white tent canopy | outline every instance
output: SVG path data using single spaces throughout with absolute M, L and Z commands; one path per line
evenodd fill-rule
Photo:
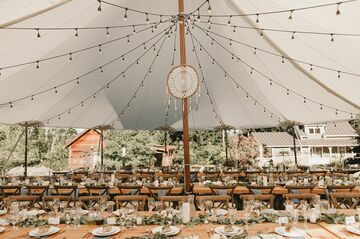
M 177 129 L 182 129 L 181 101 L 171 98 L 170 103 L 166 90 L 166 78 L 172 67 L 172 59 L 179 65 L 179 43 L 177 29 L 173 26 L 169 37 L 162 37 L 172 23 L 166 15 L 177 15 L 177 0 L 108 0 L 112 3 L 145 12 L 163 14 L 163 22 L 151 31 L 151 23 L 159 22 L 159 17 L 149 14 L 150 24 L 136 27 L 137 34 L 133 34 L 133 27 L 109 28 L 109 37 L 106 29 L 78 30 L 78 38 L 74 28 L 115 26 L 144 24 L 147 15 L 128 11 L 128 19 L 124 21 L 124 9 L 102 3 L 102 11 L 98 12 L 98 0 L 49 1 L 8 0 L 0 2 L 0 23 L 3 27 L 32 28 L 72 28 L 68 30 L 40 30 L 38 39 L 36 30 L 20 30 L 0 29 L 0 68 L 7 68 L 1 70 L 0 83 L 0 123 L 13 124 L 26 121 L 42 121 L 46 126 L 89 128 L 101 125 L 110 125 L 122 129 L 154 129 L 166 124 Z M 296 33 L 302 31 L 360 34 L 359 14 L 360 0 L 340 5 L 341 15 L 335 15 L 336 6 L 332 6 L 292 12 L 293 20 L 288 20 L 289 13 L 261 15 L 257 24 L 255 16 L 231 18 L 231 25 L 243 26 L 234 32 L 232 27 L 227 26 L 228 18 L 211 18 L 211 29 L 208 28 L 208 17 L 203 16 L 193 29 L 189 20 L 190 32 L 186 36 L 187 62 L 197 70 L 201 79 L 198 111 L 196 96 L 192 97 L 189 118 L 190 129 L 212 129 L 222 123 L 239 128 L 255 128 L 276 126 L 281 121 L 290 120 L 306 123 L 334 121 L 353 118 L 360 110 L 360 77 L 355 75 L 360 73 L 360 36 L 335 36 L 332 42 L 330 35 Z M 292 9 L 314 5 L 313 1 L 259 0 L 210 0 L 213 15 L 231 15 Z M 186 14 L 195 10 L 205 1 L 199 0 L 185 0 Z M 247 28 L 291 30 L 287 32 L 262 31 L 251 29 Z M 314 64 L 313 71 L 309 65 L 287 60 L 291 58 Z M 65 56 L 41 62 L 43 59 L 61 54 Z M 316 4 L 335 3 L 328 0 L 318 0 Z M 35 63 L 9 68 L 6 67 L 27 62 Z M 95 47 L 75 54 L 77 50 L 91 46 Z M 201 8 L 201 14 L 207 14 L 206 6 Z M 327 67 L 335 70 L 321 69 L 315 65 Z M 292 40 L 290 31 L 296 31 Z M 41 60 L 37 69 L 36 60 Z M 279 56 L 260 51 L 265 50 Z M 101 55 L 98 51 L 101 43 Z M 337 70 L 341 71 L 339 79 Z M 155 43 L 155 51 L 151 48 Z M 211 36 L 215 41 L 212 45 Z M 285 57 L 284 64 L 281 56 Z

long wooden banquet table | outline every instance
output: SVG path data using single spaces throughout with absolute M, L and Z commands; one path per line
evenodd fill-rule
M 336 238 L 345 239 L 353 239 L 360 238 L 360 236 L 346 231 L 345 225 L 339 224 L 328 224 L 323 222 L 312 224 L 308 222 L 306 226 L 307 227 L 305 239 L 338 239 Z M 60 232 L 45 238 L 50 239 L 92 239 L 91 231 L 100 226 L 92 225 L 81 225 L 75 228 L 72 226 L 62 225 L 58 225 Z M 220 225 L 208 223 L 210 224 L 201 224 L 194 226 L 183 226 L 177 237 L 188 237 L 192 235 L 196 235 L 200 238 L 209 238 L 209 231 L 219 226 Z M 122 228 L 121 232 L 110 237 L 110 239 L 123 239 L 133 237 L 140 237 L 159 225 L 147 225 L 145 226 L 138 226 L 131 228 Z M 29 239 L 35 237 L 28 237 L 29 231 L 33 229 L 29 227 L 17 229 L 11 226 L 7 226 L 4 232 L 0 233 L 0 238 L 12 239 L 25 238 Z M 274 229 L 280 225 L 276 223 L 258 223 L 260 224 L 249 225 L 247 229 L 248 237 L 260 232 L 274 233 Z M 356 210 L 349 209 L 351 210 L 339 210 L 345 214 L 352 215 L 356 214 Z M 238 211 L 238 219 L 243 217 L 244 211 Z M 150 212 L 138 212 L 137 215 L 150 215 Z M 300 228 L 305 228 L 304 223 L 298 223 L 296 226 Z M 245 228 L 245 226 L 241 226 L 240 227 Z

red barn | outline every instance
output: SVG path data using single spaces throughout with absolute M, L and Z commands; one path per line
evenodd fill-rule
M 64 146 L 69 149 L 68 165 L 69 169 L 82 168 L 93 168 L 97 163 L 100 159 L 100 132 L 94 129 L 88 129 L 77 135 Z

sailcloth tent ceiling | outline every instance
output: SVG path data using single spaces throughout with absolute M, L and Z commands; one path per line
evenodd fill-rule
M 182 130 L 182 110 L 181 101 L 169 96 L 167 89 L 167 75 L 173 67 L 179 64 L 178 0 L 108 0 L 101 3 L 101 12 L 98 0 L 55 0 L 49 1 L 8 0 L 0 2 L 0 70 L 0 123 L 11 124 L 27 121 L 42 121 L 46 126 L 90 128 L 100 125 L 110 125 L 122 129 L 153 129 L 167 125 Z M 251 14 L 314 6 L 314 1 L 260 0 L 210 0 L 213 17 L 208 18 L 207 3 L 202 0 L 185 0 L 185 12 L 187 20 L 186 49 L 187 63 L 195 68 L 200 78 L 199 94 L 190 99 L 189 125 L 191 129 L 211 129 L 223 123 L 238 128 L 256 128 L 277 126 L 281 121 L 290 120 L 305 123 L 336 121 L 356 117 L 360 110 L 360 29 L 359 18 L 360 0 L 336 5 L 333 1 L 317 0 L 316 5 L 327 4 L 331 5 L 311 9 L 273 14 Z M 335 15 L 338 6 L 341 14 Z M 197 17 L 199 6 L 201 17 Z

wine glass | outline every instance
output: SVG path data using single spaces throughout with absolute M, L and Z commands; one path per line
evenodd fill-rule
M 202 214 L 204 214 L 205 206 L 205 204 L 203 200 L 199 200 L 198 205 L 199 208 Z
M 150 212 L 152 212 L 153 208 L 154 210 L 155 204 L 155 199 L 151 197 L 149 198 L 148 199 L 148 207 Z
M 163 210 L 163 203 L 161 201 L 157 201 L 155 204 L 156 210 L 159 215 L 160 215 L 162 210 Z
M 237 214 L 236 216 L 237 211 L 236 208 L 230 208 L 228 212 L 229 214 L 230 224 L 233 225 L 234 225 L 236 221 L 236 218 Z
M 65 222 L 67 226 L 68 228 L 69 226 L 69 225 L 71 222 L 72 217 L 71 216 L 71 210 L 67 209 L 66 209 L 64 213 L 64 216 Z

